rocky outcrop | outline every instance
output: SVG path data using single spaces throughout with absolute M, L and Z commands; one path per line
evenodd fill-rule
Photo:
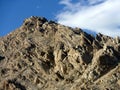
M 21 27 L 12 32 L 6 36 L 0 38 L 0 90 L 91 90 L 120 90 L 120 41 L 119 37 L 114 38 L 100 34 L 97 34 L 95 37 L 86 33 L 79 28 L 73 28 L 62 25 L 57 23 L 53 21 L 49 21 L 42 17 L 31 17 L 26 19 Z

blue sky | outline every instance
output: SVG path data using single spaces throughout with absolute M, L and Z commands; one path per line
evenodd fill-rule
M 58 13 L 61 8 L 62 10 L 62 6 L 64 5 L 60 5 L 58 2 L 58 0 L 0 0 L 0 13 L 1 11 L 0 16 L 0 36 L 3 36 L 7 34 L 13 30 L 14 30 L 22 25 L 24 19 L 29 17 L 32 16 L 43 16 L 50 20 L 50 19 L 55 20 L 55 18 L 54 18 L 57 13 Z
M 119 12 L 120 4 L 120 0 L 0 0 L 0 36 L 3 36 L 14 30 L 22 25 L 23 21 L 25 18 L 29 18 L 31 16 L 43 16 L 47 18 L 49 20 L 54 20 L 62 24 L 73 27 L 79 27 L 85 30 L 87 30 L 87 32 L 97 33 L 101 33 L 107 35 L 115 37 L 116 36 L 120 36 L 120 10 Z

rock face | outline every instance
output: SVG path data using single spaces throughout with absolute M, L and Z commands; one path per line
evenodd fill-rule
M 100 34 L 95 37 L 84 32 L 78 28 L 73 28 L 58 24 L 53 21 L 49 21 L 42 17 L 31 17 L 26 19 L 21 27 L 12 32 L 8 35 L 0 38 L 0 90 L 120 90 L 120 41 L 119 37 L 115 38 L 110 37 Z

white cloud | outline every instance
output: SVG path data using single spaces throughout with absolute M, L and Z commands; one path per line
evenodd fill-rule
M 85 0 L 79 0 L 78 2 L 74 3 L 73 4 L 72 0 L 61 0 L 60 4 L 64 4 L 65 6 L 64 8 L 56 17 L 59 23 L 69 26 L 75 27 L 79 27 L 84 29 L 88 29 L 90 30 L 98 33 L 98 32 L 111 36 L 120 36 L 120 9 L 119 11 L 120 7 L 120 0 L 87 0 L 85 3 Z

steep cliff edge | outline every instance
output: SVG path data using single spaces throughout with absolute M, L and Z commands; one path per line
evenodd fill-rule
M 95 37 L 86 33 L 79 28 L 73 28 L 62 25 L 57 23 L 53 21 L 49 21 L 42 17 L 31 17 L 26 19 L 21 27 L 12 32 L 8 35 L 0 38 L 0 90 L 91 90 L 120 90 L 120 38 L 114 38 L 100 34 Z

